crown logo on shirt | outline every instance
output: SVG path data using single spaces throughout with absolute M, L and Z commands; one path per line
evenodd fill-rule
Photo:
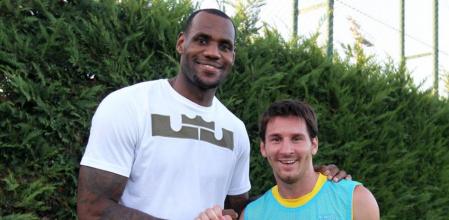
M 206 122 L 201 116 L 197 116 L 193 118 L 190 118 L 182 113 L 182 125 L 180 130 L 176 131 L 171 128 L 170 121 L 170 116 L 163 115 L 157 114 L 151 114 L 152 124 L 152 136 L 158 136 L 174 138 L 181 138 L 198 140 L 202 141 L 218 146 L 233 150 L 234 144 L 233 132 L 226 129 L 222 128 L 222 139 L 215 139 L 215 122 Z

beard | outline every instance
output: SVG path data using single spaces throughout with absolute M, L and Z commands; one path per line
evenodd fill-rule
M 187 77 L 190 82 L 195 85 L 202 90 L 206 90 L 215 89 L 221 84 L 221 80 L 218 80 L 212 83 L 208 83 L 204 82 L 201 78 L 198 77 L 196 73 L 192 73 L 194 74 L 191 74 L 192 78 L 191 80 L 189 76 Z
M 293 176 L 287 175 L 289 176 L 278 175 L 278 178 L 283 182 L 289 184 L 293 184 L 297 182 L 299 178 L 297 177 L 299 176 Z
M 185 77 L 189 82 L 191 84 L 204 91 L 206 90 L 215 89 L 219 87 L 222 83 L 224 80 L 224 76 L 227 76 L 226 72 L 221 73 L 219 77 L 216 81 L 211 82 L 207 82 L 199 77 L 199 75 L 195 69 L 193 64 L 188 63 L 190 62 L 183 61 L 185 62 L 181 62 L 182 72 L 185 76 Z

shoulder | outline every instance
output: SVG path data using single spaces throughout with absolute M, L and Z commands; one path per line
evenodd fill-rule
M 272 193 L 273 187 L 272 187 L 262 195 L 247 205 L 244 212 L 244 219 L 248 220 L 259 219 L 269 219 L 273 217 L 274 216 L 268 217 L 273 213 L 273 209 L 275 209 L 279 206 L 277 202 Z
M 249 214 L 251 214 L 253 212 L 257 212 L 257 210 L 262 209 L 264 209 L 265 206 L 270 204 L 268 204 L 272 196 L 271 189 L 270 189 L 256 199 L 252 201 L 246 206 L 245 211 Z
M 361 183 L 356 181 L 343 179 L 338 182 L 334 182 L 330 180 L 326 180 L 327 186 L 337 190 L 344 191 L 348 193 L 350 195 L 352 195 L 354 191 L 357 186 L 362 185 Z
M 353 201 L 355 190 L 358 186 L 362 186 L 361 183 L 355 181 L 342 179 L 338 182 L 334 182 L 326 179 L 326 183 L 325 183 L 320 191 L 319 195 L 321 196 L 325 195 L 326 196 L 330 196 L 334 201 L 340 205 L 344 206 L 345 209 L 351 209 L 353 202 Z
M 357 181 L 351 180 L 343 179 L 338 182 L 336 183 L 339 184 L 349 186 L 353 186 L 362 185 L 362 183 Z M 330 181 L 329 179 L 328 181 Z
M 143 100 L 147 100 L 148 94 L 152 94 L 149 92 L 160 87 L 163 81 L 161 80 L 157 80 L 153 81 L 148 81 L 139 83 L 121 88 L 112 92 L 105 97 L 102 101 L 100 105 L 120 105 L 117 107 L 125 107 L 122 105 L 126 104 L 128 105 L 134 103 L 139 104 Z
M 128 120 L 131 118 L 135 118 L 140 116 L 142 112 L 146 112 L 146 106 L 148 106 L 146 103 L 150 102 L 149 94 L 152 94 L 151 90 L 161 83 L 161 79 L 156 81 L 152 81 L 144 82 L 125 87 L 114 91 L 107 95 L 100 103 L 95 111 L 94 120 L 98 121 L 105 120 L 117 121 L 121 118 Z
M 116 96 L 118 97 L 129 96 L 129 98 L 135 98 L 140 96 L 144 94 L 148 91 L 150 91 L 156 89 L 162 89 L 163 87 L 164 79 L 159 79 L 161 80 L 146 81 L 124 87 L 117 90 L 109 94 L 108 96 Z
M 353 206 L 354 220 L 362 219 L 375 220 L 376 220 L 380 219 L 379 208 L 376 200 L 372 193 L 365 187 L 361 185 L 357 185 L 354 191 L 353 200 Z
M 218 98 L 214 97 L 214 100 L 215 104 L 219 110 L 219 114 L 223 115 L 222 116 L 222 117 L 226 117 L 228 120 L 232 120 L 232 121 L 237 123 L 242 126 L 245 127 L 245 126 L 242 120 L 239 118 L 223 104 Z

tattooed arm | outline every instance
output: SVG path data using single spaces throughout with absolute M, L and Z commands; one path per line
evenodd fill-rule
M 229 195 L 226 197 L 225 204 L 225 209 L 217 205 L 216 205 L 201 212 L 195 220 L 213 220 L 217 219 L 224 220 L 236 220 L 248 201 L 248 193 L 243 193 L 245 194 L 235 195 Z
M 235 195 L 229 195 L 226 197 L 225 204 L 225 208 L 227 209 L 231 209 L 235 210 L 240 216 L 240 214 L 247 204 L 249 200 L 249 194 L 247 193 L 243 193 L 245 194 Z
M 158 219 L 135 209 L 126 207 L 118 203 L 128 179 L 126 177 L 109 172 L 86 166 L 81 166 L 79 174 L 77 198 L 77 212 L 79 220 L 100 219 L 131 219 L 151 220 Z

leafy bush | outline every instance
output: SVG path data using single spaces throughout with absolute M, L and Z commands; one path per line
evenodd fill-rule
M 5 0 L 0 2 L 0 213 L 3 219 L 75 219 L 77 173 L 81 156 L 87 141 L 91 117 L 102 98 L 114 90 L 137 82 L 176 75 L 178 66 L 175 44 L 181 21 L 195 8 L 187 1 L 116 1 L 60 0 L 21 1 Z M 375 195 L 380 205 L 383 219 L 445 219 L 449 202 L 449 106 L 447 100 L 440 100 L 427 92 L 418 92 L 407 73 L 389 64 L 379 65 L 365 59 L 353 64 L 347 59 L 336 58 L 331 64 L 312 39 L 286 42 L 275 32 L 268 30 L 258 36 L 253 16 L 242 8 L 238 10 L 235 21 L 238 28 L 237 56 L 234 71 L 218 93 L 221 100 L 246 123 L 252 144 L 251 165 L 252 195 L 260 194 L 274 184 L 270 168 L 258 152 L 257 124 L 259 116 L 271 101 L 287 98 L 304 99 L 313 105 L 318 113 L 320 132 L 320 152 L 315 160 L 319 163 L 334 163 L 350 172 L 354 178 L 364 183 Z
M 192 10 L 191 4 L 172 1 L 152 1 L 151 7 L 146 1 L 128 1 L 118 5 L 113 1 L 18 1 L 6 0 L 0 2 L 0 63 L 1 79 L 0 127 L 2 131 L 0 137 L 0 216 L 15 213 L 25 213 L 24 216 L 47 217 L 51 219 L 75 219 L 76 186 L 77 172 L 81 155 L 87 140 L 90 120 L 100 100 L 110 91 L 136 82 L 175 74 L 177 66 L 171 57 L 175 56 L 174 44 L 179 30 L 179 21 Z

